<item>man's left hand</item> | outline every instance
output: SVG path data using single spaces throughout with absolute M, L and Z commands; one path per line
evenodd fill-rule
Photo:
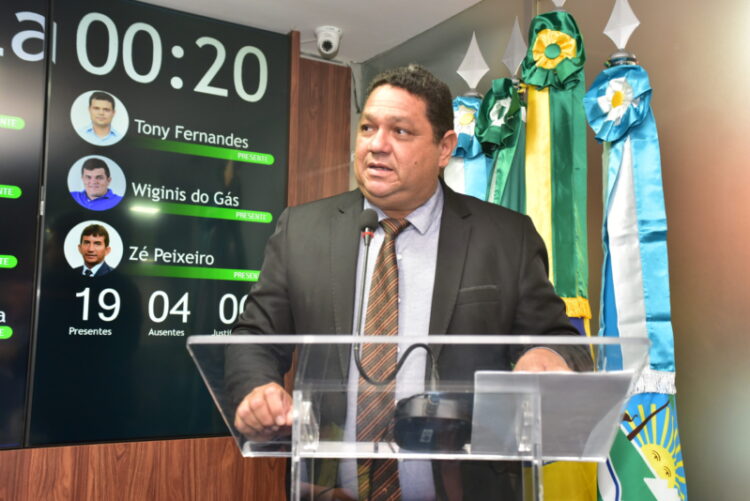
M 527 352 L 519 359 L 514 368 L 514 371 L 536 372 L 557 371 L 572 371 L 565 361 L 563 357 L 551 349 L 543 348 L 533 348 Z

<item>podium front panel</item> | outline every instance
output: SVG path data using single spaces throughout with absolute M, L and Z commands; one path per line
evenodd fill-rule
M 605 459 L 625 405 L 646 360 L 648 340 L 549 336 L 446 336 L 400 337 L 324 335 L 240 335 L 236 336 L 190 336 L 187 346 L 226 424 L 244 457 L 279 456 L 314 459 L 482 460 L 531 460 L 535 444 L 540 446 L 544 458 L 557 460 L 600 461 Z M 257 382 L 265 381 L 271 367 L 294 351 L 296 355 L 296 373 L 290 403 L 293 425 L 256 433 L 240 433 L 235 424 L 236 408 Z M 385 411 L 384 433 L 378 440 L 357 440 L 356 401 L 358 391 L 388 392 L 394 409 Z M 362 382 L 356 356 L 370 346 L 396 344 L 400 367 L 393 385 Z M 549 373 L 513 372 L 516 360 L 531 349 L 551 349 L 564 358 L 572 370 Z M 622 367 L 618 354 L 624 349 L 642 354 L 630 366 Z M 618 364 L 608 362 L 614 354 Z

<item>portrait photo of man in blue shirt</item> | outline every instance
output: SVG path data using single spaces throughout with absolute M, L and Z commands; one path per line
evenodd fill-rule
M 90 120 L 83 128 L 77 130 L 78 133 L 84 140 L 93 145 L 100 146 L 108 146 L 116 143 L 120 141 L 124 135 L 125 131 L 114 127 L 113 122 L 118 111 L 115 97 L 106 92 L 100 91 L 93 91 L 88 98 L 88 107 L 87 109 Z M 80 116 L 80 122 L 75 123 L 83 122 L 83 116 Z M 83 110 L 79 108 L 79 113 L 83 114 Z M 127 123 L 127 117 L 124 122 Z
M 110 187 L 112 180 L 109 167 L 105 161 L 100 158 L 92 157 L 85 160 L 81 168 L 81 179 L 84 189 L 80 191 L 71 191 L 71 195 L 76 202 L 83 207 L 91 210 L 100 211 L 106 210 L 116 206 L 122 200 L 122 196 L 114 193 Z

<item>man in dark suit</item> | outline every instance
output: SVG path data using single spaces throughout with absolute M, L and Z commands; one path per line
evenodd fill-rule
M 75 269 L 75 271 L 84 276 L 91 277 L 100 277 L 114 270 L 105 261 L 105 257 L 110 253 L 109 238 L 108 231 L 102 225 L 96 224 L 92 224 L 85 227 L 81 235 L 78 249 L 84 261 L 84 265 Z
M 269 241 L 259 283 L 252 290 L 234 333 L 350 334 L 353 329 L 358 267 L 373 268 L 362 260 L 359 216 L 364 208 L 374 208 L 380 218 L 406 218 L 411 224 L 395 239 L 399 279 L 398 334 L 577 334 L 566 318 L 564 306 L 549 283 L 545 248 L 528 217 L 463 195 L 456 194 L 438 180 L 456 145 L 450 90 L 422 67 L 412 65 L 379 75 L 371 84 L 359 124 L 354 165 L 359 190 L 286 210 L 279 219 L 277 230 Z M 291 348 L 234 350 L 228 352 L 227 385 L 237 404 L 234 425 L 242 434 L 258 439 L 284 433 L 291 424 L 291 396 L 282 388 L 282 375 L 291 367 Z M 435 351 L 441 378 L 472 381 L 475 369 L 508 369 L 514 361 L 518 370 L 570 370 L 578 361 L 545 348 L 528 349 L 517 361 L 506 350 L 446 349 Z M 435 485 L 425 499 L 441 498 L 488 499 L 515 499 L 513 483 L 496 463 L 480 461 L 461 463 L 459 494 L 435 475 Z M 317 361 L 326 377 L 351 378 L 350 357 L 346 354 Z M 323 415 L 346 430 L 354 425 L 342 418 L 353 409 L 351 402 L 322 408 Z M 372 242 L 375 248 L 384 240 L 379 227 Z

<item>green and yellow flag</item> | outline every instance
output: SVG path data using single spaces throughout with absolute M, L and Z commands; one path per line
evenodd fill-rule
M 586 120 L 583 104 L 585 89 L 583 66 L 585 59 L 583 40 L 573 16 L 566 12 L 556 11 L 537 16 L 532 20 L 529 30 L 529 48 L 522 65 L 522 80 L 526 87 L 527 114 L 525 150 L 525 211 L 531 218 L 545 242 L 550 258 L 550 279 L 557 293 L 565 302 L 568 316 L 580 332 L 588 334 L 591 311 L 588 299 L 588 264 L 586 210 L 587 191 Z M 596 463 L 554 462 L 544 465 L 544 499 L 559 501 L 596 501 Z
M 586 210 L 587 165 L 586 160 L 586 120 L 582 102 L 585 91 L 583 66 L 585 59 L 583 40 L 573 16 L 566 12 L 556 11 L 539 15 L 532 20 L 529 30 L 529 49 L 522 65 L 522 79 L 527 88 L 527 107 L 525 175 L 526 213 L 532 218 L 550 253 L 550 278 L 557 292 L 565 300 L 568 315 L 580 329 L 588 331 L 588 320 L 591 316 L 588 294 L 588 268 Z

